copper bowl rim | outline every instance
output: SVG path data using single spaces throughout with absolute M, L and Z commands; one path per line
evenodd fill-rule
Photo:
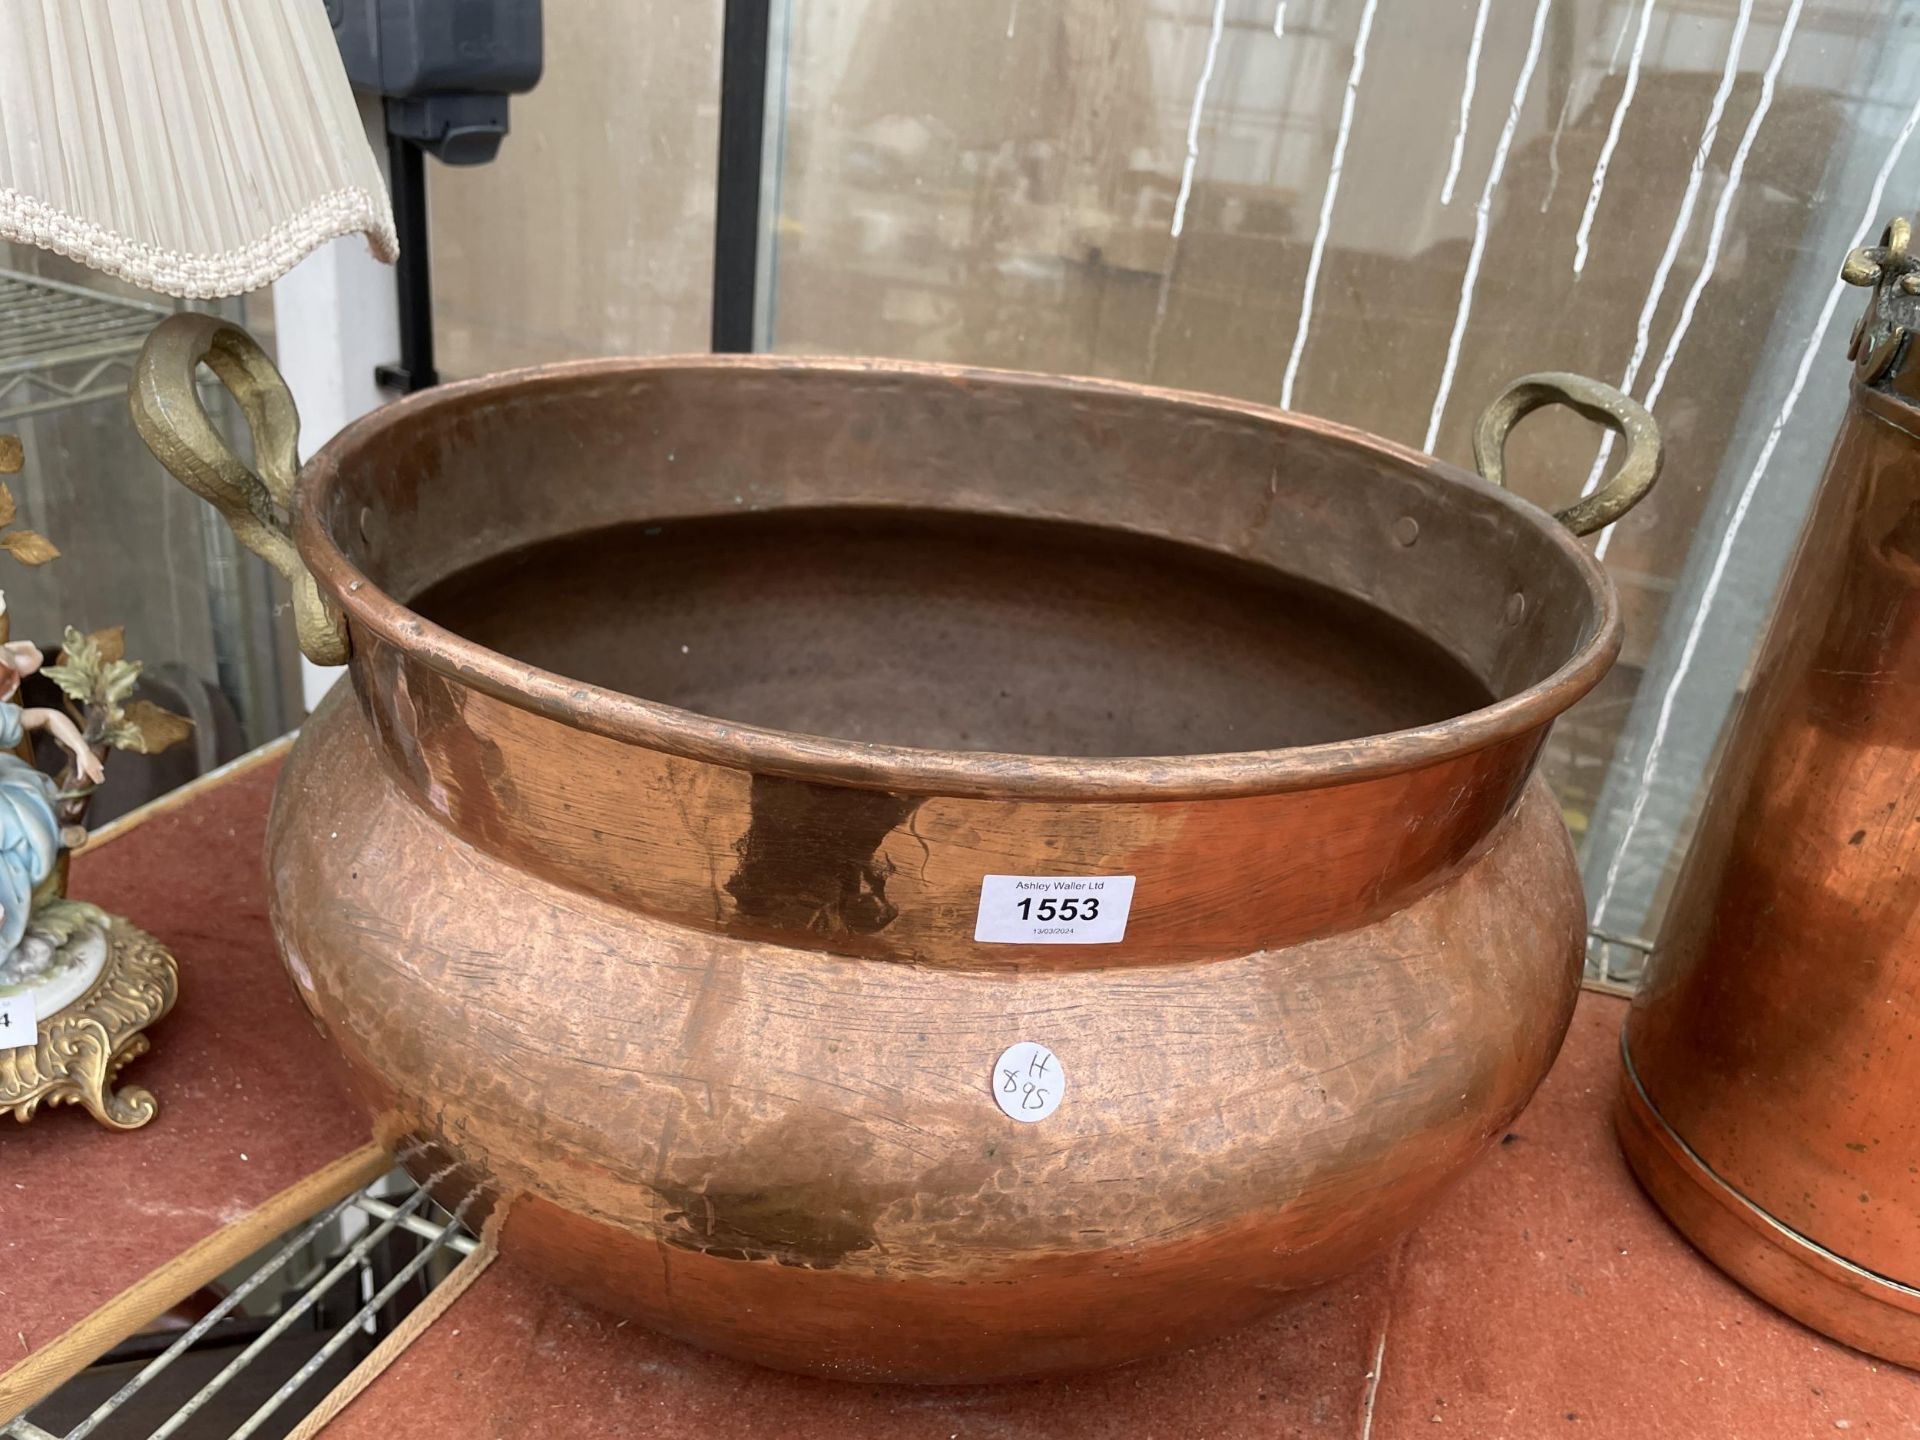
M 1258 404 L 1185 391 L 1098 379 L 904 361 L 777 355 L 695 355 L 583 360 L 534 366 L 436 386 L 371 412 L 345 427 L 301 468 L 294 537 L 321 590 L 360 628 L 461 685 L 577 729 L 672 755 L 756 773 L 916 794 L 1113 801 L 1226 797 L 1302 790 L 1408 773 L 1541 730 L 1597 685 L 1621 648 L 1620 608 L 1610 577 L 1573 534 L 1533 503 L 1430 455 L 1348 426 Z M 568 678 L 488 649 L 420 616 L 379 588 L 346 556 L 320 520 L 343 458 L 440 404 L 537 381 L 692 369 L 894 375 L 1152 400 L 1284 428 L 1312 430 L 1481 493 L 1546 535 L 1587 583 L 1595 620 L 1584 641 L 1555 672 L 1511 696 L 1441 722 L 1342 741 L 1266 750 L 1166 756 L 1081 757 L 947 750 L 856 742 L 737 723 Z

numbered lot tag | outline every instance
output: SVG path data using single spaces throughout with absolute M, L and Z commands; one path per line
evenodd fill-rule
M 37 1025 L 34 1000 L 31 991 L 0 998 L 0 1051 L 37 1044 Z
M 1046 1119 L 1059 1107 L 1066 1087 L 1066 1075 L 1058 1059 L 1049 1048 L 1028 1040 L 1009 1047 L 995 1060 L 992 1076 L 993 1093 L 1000 1108 L 1013 1120 L 1030 1123 Z
M 1124 936 L 1135 885 L 1134 876 L 1058 877 L 988 875 L 983 878 L 974 939 L 981 943 L 1032 944 L 1102 944 L 1118 942 Z

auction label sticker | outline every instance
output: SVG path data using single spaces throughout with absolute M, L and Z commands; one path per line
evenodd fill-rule
M 0 998 L 0 1050 L 30 1046 L 37 1044 L 37 1023 L 33 996 L 30 991 Z
M 1014 944 L 1102 944 L 1119 942 L 1124 936 L 1135 886 L 1135 876 L 1071 877 L 989 875 L 983 877 L 974 935 L 975 942 Z
M 1004 1113 L 1016 1121 L 1031 1123 L 1046 1119 L 1057 1109 L 1064 1095 L 1066 1079 L 1063 1067 L 1050 1049 L 1036 1042 L 1024 1041 L 1008 1047 L 995 1061 L 992 1074 L 992 1088 L 997 1103 Z

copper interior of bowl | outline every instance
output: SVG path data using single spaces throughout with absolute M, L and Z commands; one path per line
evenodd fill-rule
M 302 482 L 319 522 L 305 542 L 324 584 L 365 576 L 357 606 L 370 616 L 391 597 L 473 645 L 478 663 L 505 677 L 498 655 L 604 690 L 726 722 L 867 744 L 1052 756 L 1199 756 L 1348 741 L 1442 723 L 1548 687 L 1525 720 L 1548 719 L 1603 671 L 1611 610 L 1600 575 L 1542 512 L 1424 457 L 1321 422 L 1165 392 L 1005 374 L 755 358 L 751 361 L 597 362 L 489 378 L 416 397 L 342 433 Z
M 630 524 L 515 551 L 450 578 L 411 602 L 417 613 L 489 648 L 574 679 L 730 721 L 851 740 L 942 749 L 1089 756 L 1202 754 L 1347 740 L 1447 719 L 1488 702 L 1488 688 L 1441 647 L 1374 608 L 1259 565 L 1172 542 L 1064 522 L 903 511 L 813 509 Z

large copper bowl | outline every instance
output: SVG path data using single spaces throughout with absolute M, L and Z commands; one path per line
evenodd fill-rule
M 189 379 L 204 358 L 248 405 L 268 487 L 292 500 L 292 406 L 251 341 L 208 317 L 180 316 L 150 342 L 135 389 L 136 419 L 175 472 L 239 515 L 241 533 L 290 569 L 309 651 L 351 667 L 303 732 L 281 780 L 268 845 L 275 929 L 298 992 L 350 1061 L 383 1135 L 513 1259 L 674 1336 L 771 1365 L 867 1380 L 964 1381 L 1107 1365 L 1195 1344 L 1357 1264 L 1401 1234 L 1526 1103 L 1561 1043 L 1580 977 L 1584 909 L 1566 830 L 1534 766 L 1550 722 L 1599 680 L 1618 648 L 1617 607 L 1604 573 L 1556 519 L 1480 479 L 1371 436 L 1259 407 L 1106 383 L 897 364 L 754 359 L 584 362 L 445 386 L 376 412 L 340 433 L 299 475 L 292 558 L 272 507 L 205 425 Z M 1135 877 L 1124 935 L 1089 944 L 976 942 L 984 876 Z M 995 1057 L 1022 1040 L 1048 1046 L 1068 1077 L 1056 1112 L 1021 1124 L 996 1103 Z M 1518 391 L 1489 422 L 1494 441 L 1530 405 L 1563 395 L 1553 382 Z M 1654 453 L 1641 432 L 1621 486 L 1650 484 Z M 1581 510 L 1586 523 L 1622 508 L 1617 486 Z

